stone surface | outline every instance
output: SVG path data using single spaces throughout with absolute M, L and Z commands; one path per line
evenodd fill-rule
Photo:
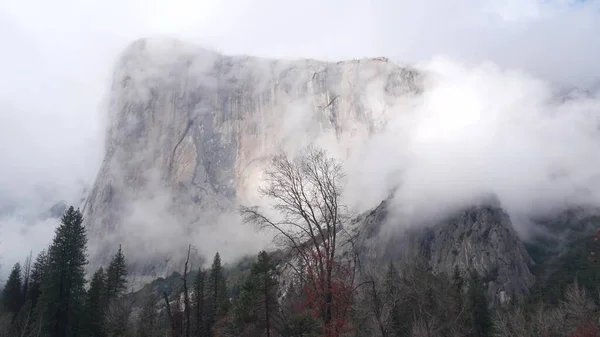
M 251 199 L 258 186 L 260 172 L 266 159 L 280 148 L 291 153 L 310 142 L 336 145 L 336 150 L 343 156 L 352 150 L 352 146 L 378 132 L 403 101 L 418 95 L 423 89 L 423 76 L 414 70 L 390 62 L 383 58 L 346 61 L 334 63 L 311 60 L 273 60 L 242 56 L 227 56 L 172 40 L 145 40 L 134 42 L 123 54 L 116 68 L 110 94 L 109 121 L 104 162 L 83 209 L 85 222 L 95 243 L 105 239 L 105 245 L 92 249 L 97 261 L 110 256 L 121 241 L 138 274 L 159 276 L 168 272 L 168 265 L 179 262 L 176 252 L 184 253 L 187 243 L 219 246 L 222 254 L 225 249 L 242 250 L 235 243 L 223 244 L 214 241 L 223 236 L 244 236 L 237 227 L 226 227 L 235 219 L 222 217 L 235 209 L 237 204 Z M 531 261 L 514 231 L 509 218 L 498 205 L 482 205 L 460 211 L 444 220 L 418 227 L 407 236 L 379 235 L 384 223 L 392 221 L 388 217 L 389 202 L 385 201 L 377 208 L 359 218 L 353 228 L 360 231 L 363 253 L 370 258 L 396 258 L 402 247 L 418 247 L 435 270 L 449 272 L 455 267 L 472 269 L 489 278 L 488 295 L 494 300 L 524 292 L 534 280 L 528 268 Z M 215 228 L 226 228 L 225 232 L 214 234 Z M 207 257 L 215 253 L 207 250 Z
M 372 261 L 376 260 L 385 263 L 402 259 L 409 252 L 416 252 L 425 258 L 434 271 L 447 273 L 451 275 L 456 267 L 463 271 L 475 271 L 487 281 L 487 295 L 492 304 L 497 305 L 527 293 L 535 280 L 530 270 L 533 263 L 522 242 L 514 230 L 510 218 L 496 200 L 486 200 L 478 204 L 455 212 L 446 218 L 432 222 L 416 224 L 394 232 L 388 229 L 405 225 L 396 224 L 394 218 L 389 216 L 389 199 L 370 212 L 363 215 L 356 220 L 355 230 L 359 233 L 361 245 L 365 257 Z
M 420 93 L 422 77 L 416 71 L 389 62 L 385 59 L 365 59 L 332 63 L 309 60 L 284 61 L 242 56 L 227 56 L 172 40 L 144 40 L 133 43 L 123 54 L 116 68 L 110 94 L 109 121 L 104 162 L 83 209 L 86 224 L 96 239 L 118 232 L 123 237 L 142 228 L 160 226 L 184 226 L 181 235 L 188 235 L 199 226 L 220 224 L 219 217 L 241 200 L 245 200 L 255 193 L 261 168 L 267 157 L 280 148 L 291 152 L 308 143 L 326 139 L 340 145 L 342 152 L 351 150 L 352 141 L 364 140 L 384 126 L 393 106 L 406 97 Z M 156 243 L 167 238 L 159 237 L 147 244 L 147 250 L 158 249 Z

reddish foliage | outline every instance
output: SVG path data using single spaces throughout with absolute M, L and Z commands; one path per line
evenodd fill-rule
M 597 324 L 593 323 L 589 323 L 583 324 L 579 326 L 575 332 L 568 337 L 600 337 L 600 329 Z
M 352 304 L 352 281 L 351 272 L 346 269 L 341 267 L 336 261 L 326 261 L 323 264 L 324 270 L 319 269 L 317 264 L 307 266 L 306 271 L 309 280 L 304 288 L 304 307 L 308 309 L 313 316 L 322 319 L 324 323 L 321 337 L 337 337 L 343 334 L 351 331 L 349 316 L 349 312 Z M 332 270 L 331 276 L 329 279 L 326 266 L 331 266 Z M 314 262 L 319 258 L 313 255 Z M 329 308 L 330 315 L 326 314 Z

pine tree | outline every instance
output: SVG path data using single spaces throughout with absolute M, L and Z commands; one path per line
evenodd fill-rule
M 104 336 L 104 331 L 103 327 L 104 319 L 104 312 L 106 308 L 104 301 L 104 297 L 106 285 L 106 276 L 102 267 L 100 267 L 94 274 L 91 281 L 89 291 L 88 289 L 85 306 L 85 324 L 86 332 L 88 337 L 100 337 Z
M 121 245 L 119 245 L 119 249 L 111 261 L 107 270 L 106 277 L 106 296 L 108 301 L 118 297 L 124 293 L 127 289 L 127 270 L 125 258 L 122 251 Z
M 27 296 L 27 302 L 30 302 L 33 308 L 35 308 L 39 299 L 41 292 L 41 286 L 45 276 L 47 272 L 48 260 L 48 255 L 46 250 L 42 250 L 38 255 L 32 269 L 31 273 L 29 290 Z
M 87 240 L 82 215 L 79 209 L 76 210 L 71 206 L 62 217 L 60 226 L 55 230 L 55 236 L 48 252 L 46 274 L 43 279 L 41 296 L 39 305 L 43 307 L 43 315 L 44 329 L 48 337 L 72 337 L 77 336 L 81 323 L 85 299 L 85 272 L 84 267 L 87 263 L 86 254 L 86 249 Z
M 48 258 L 47 250 L 42 250 L 38 255 L 32 267 L 29 280 L 28 290 L 25 295 L 25 306 L 22 310 L 22 313 L 26 322 L 22 328 L 29 331 L 31 336 L 38 336 L 43 322 L 42 316 L 44 311 L 39 304 L 42 291 L 42 285 L 45 275 L 47 274 Z
M 224 276 L 219 253 L 217 252 L 215 255 L 211 268 L 208 281 L 207 307 L 206 322 L 207 320 L 206 327 L 210 335 L 212 335 L 211 330 L 215 323 L 227 313 L 229 305 L 229 301 L 226 288 L 226 280 Z
M 2 297 L 2 304 L 5 310 L 9 312 L 14 314 L 18 313 L 21 308 L 23 304 L 22 283 L 21 265 L 17 262 L 13 267 L 8 279 L 3 290 Z
M 253 264 L 249 275 L 242 287 L 240 295 L 236 300 L 233 312 L 234 325 L 239 335 L 263 335 L 270 337 L 273 333 L 274 323 L 273 316 L 278 306 L 277 297 L 277 291 L 278 283 L 276 277 L 276 267 L 268 255 L 265 251 L 260 251 L 257 262 Z
M 22 272 L 22 300 L 25 305 L 25 303 L 29 292 L 31 277 L 31 265 L 32 253 L 30 252 L 31 253 L 27 256 L 23 271 Z
M 194 282 L 193 289 L 193 303 L 195 327 L 194 329 L 196 337 L 200 337 L 206 335 L 204 320 L 205 308 L 205 283 L 206 273 L 203 269 L 199 269 Z

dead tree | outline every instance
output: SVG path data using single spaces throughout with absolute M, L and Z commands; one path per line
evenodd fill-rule
M 31 274 L 32 252 L 30 252 L 30 253 L 27 257 L 24 266 L 22 278 L 24 280 L 22 281 L 23 293 L 22 295 L 24 300 L 27 299 L 29 288 Z
M 255 224 L 258 228 L 272 230 L 275 234 L 275 241 L 285 247 L 297 264 L 291 266 L 298 275 L 305 275 L 310 290 L 319 299 L 320 315 L 327 330 L 333 321 L 339 321 L 341 314 L 345 314 L 346 308 L 336 307 L 336 293 L 341 289 L 351 289 L 354 281 L 354 264 L 352 259 L 345 261 L 341 259 L 340 249 L 349 242 L 350 238 L 343 240 L 342 236 L 348 235 L 343 226 L 349 219 L 346 207 L 341 204 L 341 181 L 344 176 L 341 165 L 322 150 L 308 146 L 300 156 L 292 159 L 282 152 L 271 159 L 270 167 L 264 172 L 264 181 L 266 186 L 259 189 L 259 193 L 273 202 L 272 207 L 279 215 L 277 219 L 270 218 L 257 207 L 241 207 L 240 212 L 245 223 Z M 298 269 L 297 265 L 305 266 L 310 272 Z M 354 256 L 352 251 L 346 256 Z
M 188 247 L 187 258 L 184 267 L 184 272 L 182 277 L 183 283 L 184 297 L 184 301 L 185 323 L 185 336 L 190 337 L 190 325 L 191 321 L 190 314 L 191 309 L 190 308 L 190 302 L 188 289 L 187 284 L 188 269 L 189 259 L 190 261 L 191 243 Z
M 128 337 L 133 335 L 133 323 L 132 319 L 134 307 L 136 306 L 135 299 L 131 298 L 119 298 L 110 302 L 106 309 L 105 316 L 104 328 L 107 337 Z
M 165 308 L 171 331 L 171 336 L 174 337 L 178 337 L 179 335 L 176 325 L 175 320 L 168 297 L 167 292 L 163 290 L 163 296 L 165 303 Z

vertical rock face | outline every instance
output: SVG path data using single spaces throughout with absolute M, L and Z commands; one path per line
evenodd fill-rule
M 158 269 L 178 259 L 177 253 L 190 242 L 210 256 L 218 249 L 222 256 L 227 256 L 227 249 L 240 250 L 239 243 L 248 241 L 246 233 L 230 224 L 238 220 L 229 216 L 238 202 L 250 200 L 258 185 L 260 172 L 266 159 L 278 149 L 292 152 L 311 142 L 334 146 L 339 155 L 346 156 L 356 142 L 364 141 L 383 127 L 396 107 L 422 91 L 422 76 L 413 70 L 393 64 L 384 59 L 368 59 L 331 63 L 308 60 L 287 61 L 223 55 L 170 40 L 140 40 L 131 45 L 124 53 L 116 69 L 110 94 L 109 123 L 104 161 L 83 210 L 86 223 L 94 242 L 105 242 L 111 245 L 96 247 L 92 260 L 113 255 L 114 246 L 121 242 L 130 261 L 144 259 Z M 497 204 L 486 204 L 458 212 L 445 220 L 425 226 L 410 236 L 435 270 L 449 272 L 456 266 L 465 269 L 472 269 L 489 278 L 488 289 L 490 298 L 500 299 L 502 292 L 510 295 L 524 293 L 533 281 L 528 268 L 531 261 L 511 226 L 510 219 Z M 372 257 L 395 258 L 402 241 L 390 235 L 388 244 L 381 245 L 382 236 L 378 234 L 384 222 L 394 225 L 388 217 L 389 201 L 360 219 L 364 252 Z M 147 275 L 156 271 L 151 269 L 137 271 Z
M 380 59 L 369 59 L 332 63 L 309 60 L 285 61 L 239 56 L 226 56 L 171 40 L 141 40 L 132 44 L 124 53 L 116 69 L 110 95 L 109 122 L 106 144 L 106 155 L 94 186 L 84 207 L 85 220 L 93 236 L 99 238 L 116 233 L 121 236 L 142 235 L 152 227 L 153 236 L 142 239 L 149 250 L 157 250 L 167 238 L 156 227 L 176 227 L 184 237 L 200 226 L 217 225 L 220 217 L 238 201 L 247 198 L 256 190 L 260 169 L 266 158 L 280 148 L 292 151 L 309 142 L 332 139 L 343 151 L 349 151 L 352 141 L 365 139 L 382 127 L 391 112 L 389 107 L 421 90 L 419 73 Z
M 530 269 L 533 263 L 522 242 L 514 231 L 510 218 L 495 200 L 486 200 L 480 204 L 457 211 L 442 220 L 438 220 L 428 223 L 421 223 L 393 233 L 397 235 L 391 235 L 389 230 L 383 231 L 384 224 L 392 228 L 399 226 L 389 214 L 389 201 L 384 202 L 374 210 L 358 219 L 357 229 L 363 238 L 363 247 L 371 260 L 393 261 L 399 259 L 411 249 L 424 257 L 434 271 L 451 274 L 457 266 L 462 271 L 475 271 L 487 281 L 487 298 L 495 305 L 500 305 L 506 300 L 526 294 L 535 281 Z M 371 241 L 383 242 L 383 245 L 376 245 Z

